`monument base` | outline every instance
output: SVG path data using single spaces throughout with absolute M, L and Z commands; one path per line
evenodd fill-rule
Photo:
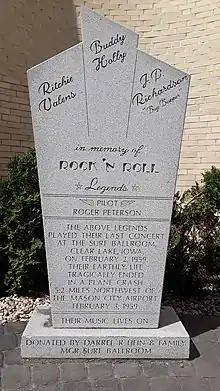
M 171 307 L 163 307 L 161 311 L 159 328 L 155 329 L 60 329 L 56 329 L 52 327 L 51 320 L 51 309 L 47 306 L 39 306 L 34 312 L 22 336 L 21 345 L 21 354 L 23 358 L 66 358 L 71 359 L 82 358 L 86 359 L 91 358 L 110 358 L 114 359 L 118 358 L 141 359 L 189 359 L 190 337 L 174 311 Z

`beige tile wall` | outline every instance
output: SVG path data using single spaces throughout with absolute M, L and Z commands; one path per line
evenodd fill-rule
M 24 152 L 31 146 L 33 146 L 33 139 L 29 105 L 26 75 L 26 70 L 32 66 L 65 49 L 78 42 L 75 11 L 71 0 L 2 0 L 0 3 L 0 178 L 5 178 L 7 175 L 7 167 L 9 162 L 16 154 Z
M 214 165 L 220 168 L 220 0 L 140 0 L 132 0 L 86 1 L 76 0 L 76 5 L 84 4 L 98 12 L 136 31 L 139 35 L 139 48 L 144 51 L 185 71 L 192 75 L 190 93 L 182 147 L 177 187 L 183 190 L 200 180 L 202 172 Z

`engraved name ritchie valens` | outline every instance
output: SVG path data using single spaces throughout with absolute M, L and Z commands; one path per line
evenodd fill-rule
M 61 80 L 53 83 L 46 81 L 45 81 L 39 85 L 38 91 L 40 94 L 44 96 L 44 98 L 40 101 L 39 106 L 39 110 L 49 111 L 53 108 L 55 108 L 62 104 L 67 102 L 67 101 L 76 97 L 76 93 L 74 91 L 70 91 L 67 95 L 62 95 L 60 92 L 59 94 L 51 97 L 50 94 L 51 94 L 58 91 L 71 83 L 73 83 L 73 77 L 63 76 L 62 76 Z

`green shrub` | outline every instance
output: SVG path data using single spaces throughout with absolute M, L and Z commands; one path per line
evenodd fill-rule
M 178 193 L 175 195 L 174 202 L 168 252 L 165 279 L 165 290 L 183 294 L 191 294 L 203 289 L 209 284 L 219 284 L 220 264 L 220 227 L 219 223 L 220 203 L 220 170 L 214 167 L 203 175 L 203 179 L 200 186 L 197 184 L 190 189 L 184 192 L 182 196 Z
M 29 152 L 14 159 L 9 168 L 9 176 L 7 180 L 2 183 L 0 193 L 0 218 L 2 223 L 0 229 L 0 252 L 2 265 L 1 266 L 1 277 L 2 289 L 9 293 L 22 292 L 26 292 L 30 290 L 41 291 L 47 289 L 47 279 L 46 262 L 44 246 L 42 220 L 38 180 L 36 158 L 34 150 L 30 150 Z

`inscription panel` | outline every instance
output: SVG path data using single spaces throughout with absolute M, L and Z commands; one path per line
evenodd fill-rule
M 83 195 L 81 196 L 76 194 L 74 195 L 65 196 L 59 195 L 49 195 L 44 197 L 44 215 L 49 217 L 50 216 L 59 217 L 77 219 L 84 219 L 91 218 L 97 221 L 108 219 L 112 220 L 113 219 L 122 221 L 135 218 L 137 222 L 146 219 L 150 221 L 160 221 L 167 222 L 171 207 L 171 197 L 157 200 L 158 199 L 146 199 L 133 196 L 130 198 L 117 198 L 113 196 L 101 198 L 88 195 Z M 57 210 L 60 213 L 57 215 Z
M 98 221 L 83 219 L 66 220 L 44 217 L 44 224 L 48 258 L 54 260 L 52 267 L 48 265 L 49 269 L 51 301 L 53 310 L 53 323 L 55 327 L 101 327 L 152 327 L 158 321 L 160 306 L 163 276 L 164 272 L 161 263 L 165 264 L 166 250 L 169 232 L 168 224 L 163 222 L 139 221 L 132 219 L 125 221 L 110 220 L 102 219 Z
M 123 337 L 119 338 L 115 337 L 91 338 L 93 337 L 83 338 L 27 338 L 23 349 L 28 357 L 31 357 L 31 350 L 34 350 L 35 357 L 48 357 L 44 355 L 50 348 L 50 358 L 84 358 L 89 356 L 91 358 L 122 358 L 126 357 L 150 359 L 151 358 L 183 358 L 185 353 L 185 357 L 188 358 L 188 340 L 183 338 L 145 338 L 129 338 Z M 178 350 L 180 353 L 178 356 Z

